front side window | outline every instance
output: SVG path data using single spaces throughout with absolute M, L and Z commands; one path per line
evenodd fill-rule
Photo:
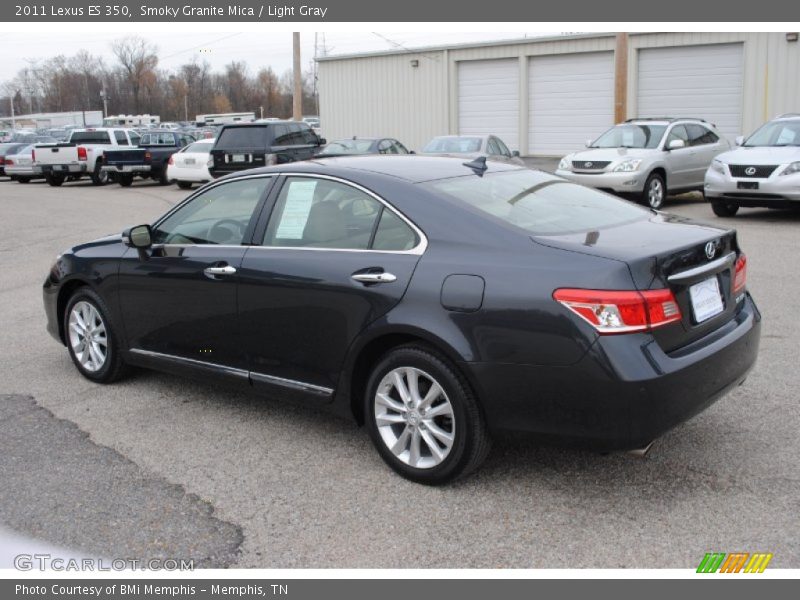
M 562 180 L 536 171 L 521 169 L 517 170 L 486 174 L 482 177 L 467 176 L 435 181 L 424 185 L 455 203 L 465 204 L 488 216 L 519 228 L 530 234 L 547 236 L 596 230 L 650 217 L 649 211 L 600 191 Z
M 237 179 L 213 187 L 184 204 L 155 227 L 153 233 L 153 242 L 157 244 L 214 244 L 237 245 L 241 244 L 248 225 L 258 204 L 269 184 L 269 177 Z
M 508 148 L 504 143 L 503 141 L 498 138 L 495 138 L 495 140 L 501 155 L 508 157 L 511 157 L 511 153 Z
M 501 151 L 497 143 L 495 138 L 489 138 L 487 146 L 488 151 L 489 155 L 502 155 Z
M 667 148 L 672 140 L 680 140 L 684 141 L 685 145 L 689 146 L 689 138 L 688 134 L 684 125 L 675 125 L 671 130 L 667 138 L 666 142 Z

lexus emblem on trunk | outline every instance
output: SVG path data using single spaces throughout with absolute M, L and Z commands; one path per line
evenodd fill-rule
M 706 257 L 710 260 L 714 258 L 716 251 L 716 246 L 715 242 L 711 241 L 705 245 L 705 253 Z
M 752 176 L 756 174 L 756 168 L 752 166 L 745 168 L 745 174 L 749 176 Z

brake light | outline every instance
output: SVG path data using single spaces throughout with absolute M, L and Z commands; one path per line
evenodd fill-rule
M 80 146 L 77 148 L 78 160 L 82 161 L 86 161 L 88 159 L 87 152 L 87 151 L 85 147 L 80 147 Z
M 146 151 L 144 156 L 144 160 L 146 161 L 150 161 L 152 157 L 151 152 L 147 151 Z
M 174 159 L 172 155 L 171 155 L 168 160 L 168 165 L 174 165 Z
M 6 165 L 13 165 L 14 163 L 12 159 L 5 159 L 5 161 L 4 161 Z
M 557 289 L 553 294 L 554 299 L 589 323 L 601 334 L 611 334 L 647 331 L 681 319 L 681 313 L 674 296 L 669 289 L 638 291 L 591 290 L 579 289 Z
M 733 287 L 732 293 L 735 296 L 744 291 L 746 284 L 746 279 L 747 261 L 745 253 L 741 253 L 738 258 L 735 264 Z

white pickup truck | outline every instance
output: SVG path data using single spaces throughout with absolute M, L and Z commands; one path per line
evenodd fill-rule
M 108 173 L 102 170 L 103 155 L 106 149 L 137 146 L 140 137 L 136 132 L 122 128 L 88 128 L 73 130 L 68 142 L 55 144 L 37 145 L 34 150 L 34 164 L 40 167 L 49 185 L 60 186 L 68 178 L 72 180 L 80 179 L 84 175 L 89 175 L 94 185 L 105 185 L 108 181 Z

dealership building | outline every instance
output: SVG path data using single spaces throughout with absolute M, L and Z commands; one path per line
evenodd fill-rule
M 629 118 L 650 116 L 699 117 L 712 122 L 730 139 L 749 133 L 778 114 L 800 111 L 800 44 L 797 33 L 708 33 L 697 32 L 565 35 L 476 44 L 447 46 L 318 58 L 320 117 L 326 138 L 393 136 L 417 151 L 433 136 L 448 134 L 495 134 L 524 155 L 558 156 L 577 149 L 615 123 Z

